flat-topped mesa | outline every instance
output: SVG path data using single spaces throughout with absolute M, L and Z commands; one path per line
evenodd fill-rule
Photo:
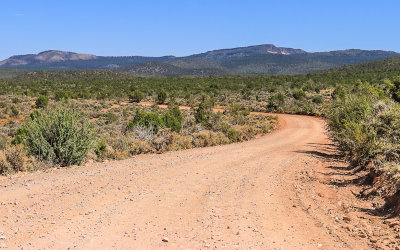
M 49 51 L 44 51 L 37 54 L 17 55 L 9 58 L 0 62 L 0 66 L 16 66 L 32 64 L 36 63 L 40 63 L 44 64 L 68 61 L 89 60 L 98 58 L 97 56 L 89 54 L 82 54 L 78 53 L 61 51 L 57 50 L 47 50 Z

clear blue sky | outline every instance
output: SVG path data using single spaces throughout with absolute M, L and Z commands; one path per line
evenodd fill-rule
M 400 52 L 400 0 L 279 0 L 273 1 L 263 0 L 142 0 L 138 1 L 112 0 L 106 1 L 78 0 L 0 0 L 0 60 L 16 54 L 36 53 L 45 50 L 54 49 L 101 55 L 146 55 L 150 56 L 171 55 L 182 56 L 214 49 L 272 43 L 276 45 L 304 49 L 308 51 L 322 51 L 351 48 L 392 50 Z

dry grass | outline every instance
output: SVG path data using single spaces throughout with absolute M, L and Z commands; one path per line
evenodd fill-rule
M 33 158 L 28 156 L 27 152 L 24 150 L 22 145 L 19 145 L 15 146 L 9 146 L 5 148 L 6 149 L 0 151 L 0 174 L 9 174 L 21 171 L 31 171 L 35 169 L 35 162 Z

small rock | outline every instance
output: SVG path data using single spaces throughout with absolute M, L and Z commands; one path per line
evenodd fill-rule
M 373 232 L 373 236 L 380 236 L 380 232 L 376 230 L 376 231 Z
M 344 220 L 342 221 L 349 222 L 351 221 L 350 217 L 346 216 L 345 217 L 344 215 L 342 219 Z
M 7 238 L 3 235 L 0 235 L 0 240 L 5 240 Z
M 394 227 L 400 225 L 400 222 L 398 221 L 394 221 L 389 224 L 390 227 Z
M 321 248 L 323 245 L 319 243 L 317 246 L 319 248 Z
M 349 225 L 348 225 L 344 227 L 348 232 L 349 230 L 349 232 L 353 230 L 353 228 Z
M 164 242 L 169 242 L 169 239 L 167 237 L 163 237 L 162 240 Z
M 370 240 L 372 243 L 376 243 L 377 241 L 377 239 L 375 238 L 370 238 Z

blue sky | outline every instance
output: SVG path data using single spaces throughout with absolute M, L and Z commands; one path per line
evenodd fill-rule
M 400 9 L 400 1 L 392 0 L 278 0 L 274 1 L 248 0 L 173 0 L 134 1 L 117 0 L 101 1 L 69 0 L 64 1 L 48 0 L 0 0 L 0 60 L 16 54 L 37 53 L 44 50 L 54 49 L 101 55 L 145 55 L 149 56 L 172 55 L 182 56 L 214 49 L 270 43 L 277 45 L 304 49 L 308 51 L 322 51 L 351 48 L 392 50 L 400 52 L 400 21 L 398 17 Z

